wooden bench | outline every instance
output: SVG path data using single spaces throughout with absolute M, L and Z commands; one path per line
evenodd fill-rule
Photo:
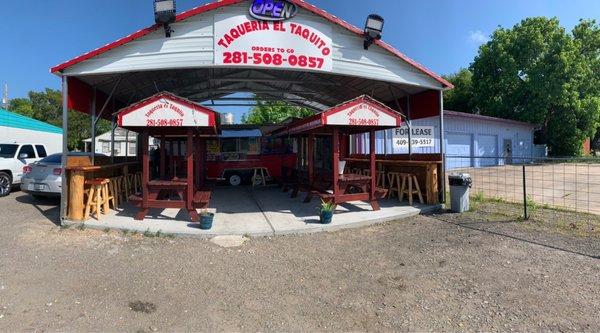
M 208 189 L 204 190 L 200 190 L 196 192 L 194 196 L 193 201 L 194 208 L 201 209 L 207 208 L 209 206 L 211 198 L 212 198 L 212 190 Z

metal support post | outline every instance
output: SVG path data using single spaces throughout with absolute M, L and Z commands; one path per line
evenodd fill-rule
M 440 90 L 439 96 L 440 114 L 439 122 L 440 132 L 440 140 L 439 144 L 440 148 L 440 154 L 442 159 L 441 170 L 440 175 L 441 173 L 441 180 L 440 184 L 441 184 L 440 202 L 445 203 L 446 201 L 446 164 L 445 147 L 444 138 L 445 140 L 444 129 L 444 105 L 443 90 Z
M 523 162 L 522 169 L 523 191 L 524 214 L 524 220 L 528 220 L 529 219 L 528 208 L 527 195 L 526 176 L 526 168 L 524 163 Z
M 62 131 L 63 133 L 62 148 L 61 169 L 62 167 L 61 188 L 60 222 L 63 226 L 67 218 L 67 214 L 68 182 L 66 169 L 68 165 L 68 77 L 63 75 L 62 80 Z

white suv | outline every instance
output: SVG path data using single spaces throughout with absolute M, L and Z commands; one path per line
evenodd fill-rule
M 23 175 L 23 168 L 27 165 L 47 156 L 47 152 L 44 145 L 36 144 L 18 144 L 0 144 L 0 197 L 6 196 L 10 193 L 13 186 L 19 184 Z

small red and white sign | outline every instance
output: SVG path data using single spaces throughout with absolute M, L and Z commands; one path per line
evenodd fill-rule
M 214 111 L 192 102 L 168 93 L 160 93 L 141 102 L 124 109 L 118 114 L 118 125 L 124 127 L 214 127 L 216 124 L 216 117 Z
M 400 116 L 394 113 L 386 107 L 377 103 L 370 102 L 366 100 L 358 100 L 336 108 L 325 113 L 325 124 L 329 125 L 352 126 L 388 127 L 393 127 L 400 126 L 401 120 Z
M 215 65 L 273 68 L 283 68 L 322 71 L 331 71 L 333 67 L 332 53 L 333 49 L 331 36 L 332 32 L 332 27 L 325 24 L 310 22 L 300 23 L 295 20 L 283 21 L 263 21 L 255 20 L 246 15 L 239 15 L 235 16 L 220 14 L 215 16 L 214 32 L 215 38 L 214 44 L 215 60 Z

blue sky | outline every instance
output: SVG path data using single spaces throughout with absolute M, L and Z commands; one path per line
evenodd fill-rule
M 600 21 L 600 0 L 453 0 L 420 0 L 416 1 L 382 0 L 356 1 L 309 0 L 314 4 L 355 25 L 362 27 L 367 14 L 372 12 L 381 14 L 386 20 L 384 39 L 409 56 L 439 74 L 449 74 L 469 65 L 476 54 L 479 45 L 484 42 L 497 26 L 510 27 L 525 17 L 534 16 L 558 17 L 564 27 L 570 29 L 582 18 L 594 18 Z M 10 98 L 25 96 L 29 90 L 41 90 L 47 87 L 59 89 L 59 79 L 48 72 L 50 67 L 128 34 L 153 23 L 152 0 L 3 0 L 2 7 L 4 24 L 0 56 L 0 84 L 9 83 Z M 207 2 L 203 0 L 177 0 L 179 12 Z

